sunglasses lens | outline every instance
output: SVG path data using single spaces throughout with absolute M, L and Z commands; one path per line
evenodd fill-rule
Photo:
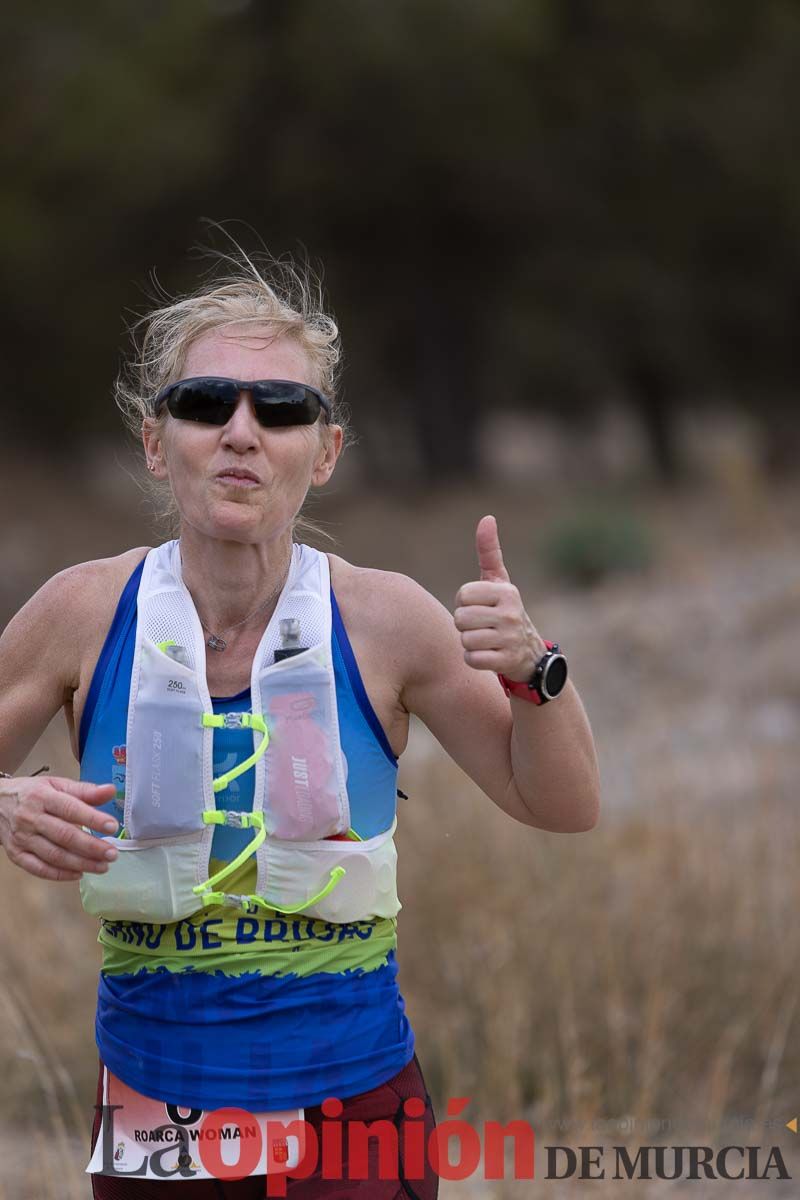
M 225 425 L 232 414 L 238 395 L 236 386 L 224 381 L 198 380 L 178 384 L 171 393 L 167 401 L 170 414 L 177 419 L 183 419 L 218 425 Z
M 318 393 L 313 389 L 302 384 L 277 380 L 240 384 L 234 380 L 208 377 L 177 382 L 168 392 L 166 402 L 170 414 L 175 418 L 222 426 L 226 424 L 234 412 L 241 390 L 248 390 L 252 395 L 256 416 L 263 428 L 314 424 L 323 406 Z
M 321 408 L 320 400 L 314 391 L 300 384 L 287 382 L 272 381 L 264 384 L 258 384 L 253 387 L 253 395 L 256 414 L 261 424 L 266 427 L 272 427 L 313 424 L 318 418 Z

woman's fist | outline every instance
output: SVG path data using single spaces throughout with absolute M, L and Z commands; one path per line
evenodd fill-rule
M 111 835 L 118 830 L 118 822 L 109 814 L 97 811 L 97 806 L 107 803 L 115 796 L 115 785 L 75 781 L 65 777 L 38 776 L 0 779 L 0 840 L 10 861 L 32 875 L 58 881 L 76 880 L 86 871 L 102 874 L 117 855 L 117 850 L 80 827 L 84 826 Z

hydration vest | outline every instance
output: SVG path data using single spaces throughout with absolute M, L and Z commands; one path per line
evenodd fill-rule
M 83 873 L 80 883 L 82 903 L 88 913 L 110 919 L 165 923 L 182 920 L 206 906 L 222 904 L 252 912 L 262 908 L 342 923 L 396 915 L 400 909 L 396 881 L 395 815 L 389 830 L 363 841 L 350 827 L 346 758 L 341 749 L 331 644 L 330 576 L 327 555 L 305 545 L 294 544 L 288 578 L 252 661 L 250 713 L 213 713 L 205 672 L 205 637 L 192 598 L 182 579 L 179 540 L 172 540 L 147 552 L 137 598 L 137 627 L 128 706 L 124 836 L 106 838 L 120 852 L 105 874 Z M 254 753 L 223 776 L 212 777 L 213 728 L 225 726 L 252 729 Z M 252 839 L 242 852 L 211 876 L 208 860 L 216 824 L 252 830 Z M 217 810 L 214 795 L 248 769 L 255 772 L 252 812 Z M 228 893 L 220 885 L 253 855 L 257 865 L 256 893 L 245 895 Z M 281 619 L 297 618 L 305 650 L 275 662 Z

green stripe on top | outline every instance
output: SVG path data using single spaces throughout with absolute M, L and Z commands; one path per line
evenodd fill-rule
M 374 970 L 385 963 L 388 952 L 397 946 L 397 918 L 382 918 L 345 924 L 261 910 L 255 915 L 223 906 L 208 906 L 182 922 L 158 925 L 127 921 L 102 921 L 98 940 L 103 948 L 102 972 L 110 974 L 129 974 L 145 969 L 179 972 L 191 969 L 230 975 L 252 974 L 304 976 L 320 972 L 339 973 L 352 969 Z M 232 875 L 230 886 L 235 891 L 254 888 L 256 869 L 250 861 Z M 212 871 L 217 867 L 217 860 L 210 861 Z
M 151 925 L 132 922 L 103 922 L 98 940 L 103 947 L 103 974 L 124 976 L 146 970 L 177 973 L 191 970 L 235 976 L 249 974 L 306 976 L 321 973 L 338 974 L 355 969 L 371 971 L 386 964 L 389 951 L 396 948 L 396 918 L 341 924 L 291 917 L 237 916 L 234 921 L 233 938 L 224 935 L 222 918 L 199 914 L 196 918 L 169 925 Z

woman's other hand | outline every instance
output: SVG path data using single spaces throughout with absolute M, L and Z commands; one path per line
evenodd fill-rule
M 547 651 L 547 646 L 537 631 L 525 609 L 518 589 L 512 582 L 504 564 L 495 517 L 487 514 L 479 521 L 476 531 L 476 549 L 481 579 L 463 584 L 455 598 L 454 623 L 460 633 L 465 662 L 473 668 L 506 675 L 510 679 L 527 681 L 532 675 L 537 663 Z
M 39 776 L 2 779 L 0 783 L 0 840 L 10 861 L 34 876 L 57 881 L 77 881 L 83 872 L 104 873 L 118 850 L 80 827 L 84 826 L 104 834 L 115 834 L 119 824 L 111 814 L 98 811 L 98 806 L 108 803 L 115 795 L 115 785 L 77 781 L 64 777 Z

